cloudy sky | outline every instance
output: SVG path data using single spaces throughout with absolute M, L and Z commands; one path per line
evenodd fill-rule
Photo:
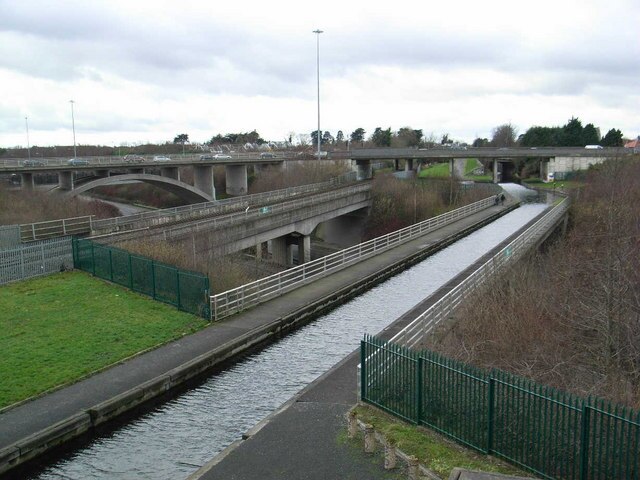
M 79 144 L 99 143 L 109 145 L 172 140 L 178 133 L 188 133 L 192 141 L 205 141 L 217 133 L 257 130 L 265 139 L 282 140 L 292 133 L 308 133 L 317 127 L 316 78 L 316 27 L 325 31 L 320 37 L 321 130 L 350 132 L 361 126 L 370 134 L 377 126 L 395 129 L 405 126 L 466 141 L 489 136 L 493 127 L 510 121 L 522 133 L 532 125 L 563 125 L 572 115 L 600 127 L 603 134 L 610 128 L 619 128 L 627 138 L 640 135 L 640 2 L 636 0 L 437 1 L 284 1 L 55 0 L 0 0 L 0 146 L 26 145 L 26 116 L 32 145 L 72 144 L 70 99 L 74 100 L 76 138 Z

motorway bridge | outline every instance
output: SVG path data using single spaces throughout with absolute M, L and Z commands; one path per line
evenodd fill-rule
M 60 190 L 68 191 L 72 195 L 103 185 L 135 181 L 148 182 L 177 193 L 190 201 L 205 201 L 215 199 L 213 176 L 213 166 L 223 166 L 225 170 L 227 194 L 237 196 L 247 194 L 247 168 L 252 165 L 258 171 L 267 166 L 282 166 L 285 162 L 318 161 L 312 153 L 300 155 L 293 152 L 276 152 L 266 157 L 258 153 L 234 153 L 226 155 L 183 155 L 170 157 L 136 157 L 135 161 L 121 157 L 89 157 L 80 159 L 52 158 L 22 159 L 14 158 L 0 160 L 0 173 L 20 175 L 23 188 L 33 188 L 35 173 L 54 173 L 58 175 L 58 185 Z M 476 158 L 493 161 L 493 182 L 508 182 L 512 180 L 514 161 L 524 159 L 538 159 L 542 180 L 561 179 L 567 172 L 586 169 L 590 165 L 632 154 L 633 150 L 621 148 L 592 149 L 568 147 L 542 147 L 538 148 L 385 148 L 338 150 L 330 152 L 319 161 L 351 160 L 359 179 L 371 178 L 371 161 L 393 160 L 397 170 L 400 162 L 404 161 L 405 170 L 413 170 L 419 161 L 430 162 L 451 161 L 462 158 Z M 194 186 L 181 181 L 179 167 L 192 166 L 194 173 Z M 82 189 L 76 191 L 76 174 L 82 172 L 92 172 L 95 177 L 82 185 Z

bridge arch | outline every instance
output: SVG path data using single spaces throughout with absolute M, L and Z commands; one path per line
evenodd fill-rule
M 172 178 L 149 174 L 135 173 L 137 174 L 126 174 L 104 177 L 84 183 L 65 193 L 68 196 L 76 196 L 92 189 L 100 186 L 121 184 L 136 181 L 147 183 L 158 187 L 174 194 L 183 200 L 189 203 L 197 203 L 215 200 L 214 196 L 206 193 L 186 183 Z

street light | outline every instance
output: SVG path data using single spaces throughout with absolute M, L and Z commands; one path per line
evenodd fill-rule
M 26 115 L 25 117 L 26 132 L 27 140 L 28 153 L 28 157 L 29 161 L 31 159 L 30 152 L 29 132 L 28 122 L 28 118 Z
M 74 103 L 74 100 L 70 100 L 71 108 L 72 125 L 73 135 L 74 154 L 74 158 L 77 158 L 76 149 L 75 127 L 74 118 L 74 111 L 73 107 Z
M 320 118 L 320 92 L 319 69 L 319 40 L 320 34 L 324 32 L 318 29 L 317 29 L 313 31 L 317 36 L 317 113 L 318 118 L 317 141 L 317 156 L 319 161 L 321 155 L 321 141 Z

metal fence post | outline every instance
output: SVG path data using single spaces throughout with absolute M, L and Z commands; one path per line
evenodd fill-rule
M 112 254 L 112 250 L 113 249 L 109 248 L 109 277 L 111 282 L 113 282 L 113 269 Z
M 180 272 L 177 268 L 176 271 L 176 279 L 177 293 L 176 291 L 177 297 L 177 305 L 178 309 L 182 309 L 181 303 L 180 286 Z
M 156 293 L 155 274 L 155 262 L 151 260 L 151 271 L 152 291 L 152 297 L 155 301 L 156 297 Z
M 488 404 L 487 421 L 487 441 L 486 454 L 490 455 L 493 449 L 494 422 L 495 410 L 494 412 L 495 395 L 495 379 L 491 376 L 488 382 L 488 391 L 487 400 Z
M 366 355 L 365 351 L 366 347 L 366 339 L 361 341 L 360 358 L 360 377 L 361 389 L 360 396 L 361 400 L 365 400 L 366 396 L 366 361 L 365 363 Z
M 128 254 L 128 265 L 129 287 L 133 292 L 133 283 L 132 264 L 132 256 L 129 252 Z
M 590 426 L 591 415 L 589 406 L 585 403 L 582 409 L 581 430 L 580 461 L 580 480 L 586 480 L 588 477 L 588 466 L 589 448 Z
M 95 276 L 96 269 L 95 266 L 95 253 L 94 244 L 95 243 L 91 242 L 91 246 L 92 264 L 92 275 Z
M 420 425 L 422 415 L 423 403 L 423 385 L 422 381 L 423 375 L 423 360 L 422 355 L 418 357 L 416 376 L 416 397 L 416 424 Z

